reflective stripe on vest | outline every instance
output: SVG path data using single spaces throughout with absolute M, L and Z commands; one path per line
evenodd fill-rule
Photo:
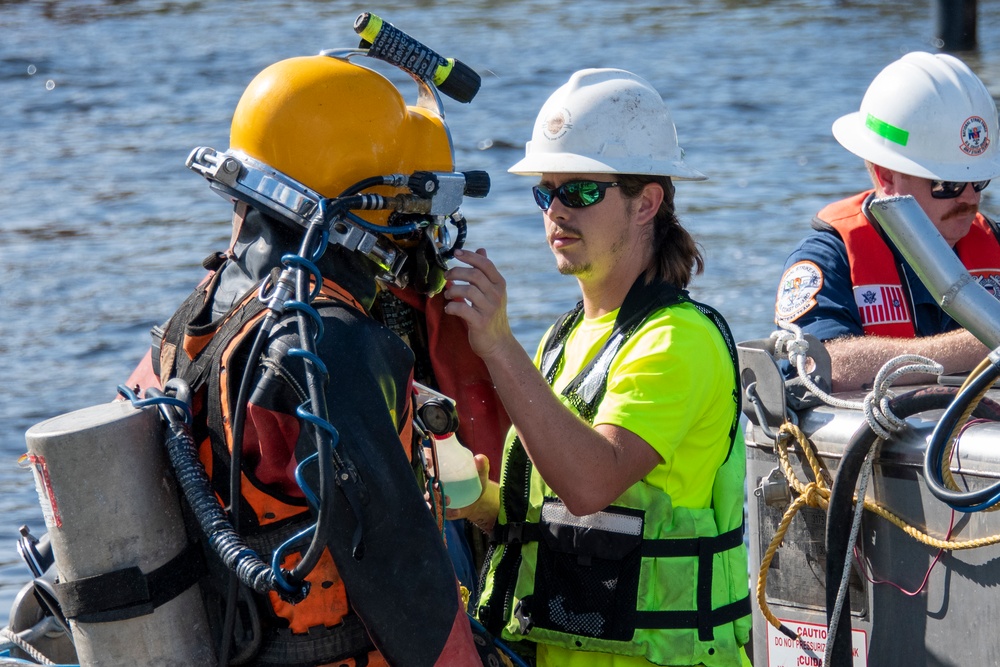
M 864 214 L 864 202 L 874 191 L 868 191 L 831 204 L 820 211 L 817 218 L 833 227 L 845 243 L 849 262 L 852 286 L 865 334 L 911 339 L 916 334 L 912 299 L 901 275 L 902 270 L 889 246 L 880 233 Z M 981 214 L 977 214 L 968 234 L 955 245 L 955 251 L 965 267 L 975 276 L 1000 275 L 1000 243 L 989 221 Z
M 497 524 L 484 583 L 480 621 L 509 640 L 533 640 L 569 648 L 643 657 L 657 664 L 729 664 L 749 637 L 751 623 L 746 550 L 743 540 L 743 490 L 745 475 L 745 449 L 738 435 L 739 397 L 734 343 L 725 322 L 714 310 L 690 300 L 685 292 L 666 285 L 645 286 L 640 280 L 629 292 L 607 343 L 563 392 L 562 401 L 590 422 L 605 392 L 609 364 L 623 344 L 656 310 L 689 302 L 713 320 L 725 339 L 734 368 L 734 419 L 730 434 L 730 453 L 714 479 L 712 509 L 674 508 L 669 495 L 640 481 L 633 485 L 608 509 L 583 518 L 571 515 L 538 476 L 518 439 L 507 450 L 503 468 L 504 521 Z M 621 607 L 580 609 L 564 601 L 573 595 L 575 581 L 559 591 L 543 572 L 548 558 L 559 559 L 553 574 L 583 566 L 581 580 L 605 576 L 593 570 L 594 566 L 623 587 L 610 604 Z M 581 304 L 558 320 L 541 353 L 542 372 L 551 385 L 557 375 L 564 341 L 580 317 Z M 547 496 L 541 508 L 529 508 L 529 493 L 540 486 Z M 638 586 L 640 570 L 657 581 L 643 590 Z

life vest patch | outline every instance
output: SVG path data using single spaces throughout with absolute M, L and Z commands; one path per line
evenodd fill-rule
M 787 269 L 780 280 L 775 309 L 775 322 L 792 322 L 813 308 L 817 303 L 815 298 L 823 285 L 823 275 L 821 269 L 814 263 L 810 261 L 802 261 L 794 264 Z
M 854 288 L 854 295 L 860 314 L 862 325 L 866 327 L 870 325 L 881 324 L 906 323 L 912 321 L 901 286 L 897 285 L 862 285 Z

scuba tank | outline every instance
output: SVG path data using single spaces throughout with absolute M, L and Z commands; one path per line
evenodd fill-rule
M 200 552 L 189 548 L 175 480 L 168 470 L 163 443 L 163 426 L 156 408 L 136 409 L 127 400 L 94 406 L 49 419 L 30 428 L 26 434 L 28 454 L 59 577 L 54 587 L 63 614 L 68 618 L 80 665 L 181 665 L 210 664 L 214 659 L 206 615 L 196 583 L 203 571 Z

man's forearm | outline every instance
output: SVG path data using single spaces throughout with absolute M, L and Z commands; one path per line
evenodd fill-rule
M 832 365 L 832 387 L 835 392 L 850 391 L 871 388 L 876 374 L 887 361 L 904 354 L 916 354 L 927 357 L 941 364 L 945 374 L 968 372 L 990 351 L 965 329 L 933 336 L 918 338 L 894 338 L 878 336 L 870 336 L 843 338 L 826 341 L 825 346 L 831 357 Z M 932 375 L 920 376 L 908 376 L 908 382 L 925 382 L 934 380 Z
M 608 425 L 593 427 L 581 419 L 561 402 L 524 352 L 519 347 L 485 360 L 497 390 L 531 460 L 547 483 L 574 514 L 581 515 L 602 509 L 612 502 L 660 461 L 659 456 L 645 441 L 625 429 Z

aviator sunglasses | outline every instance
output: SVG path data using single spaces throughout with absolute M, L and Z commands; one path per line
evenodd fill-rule
M 951 199 L 959 197 L 964 191 L 967 185 L 971 184 L 975 192 L 980 192 L 989 185 L 990 180 L 979 181 L 975 182 L 954 182 L 935 180 L 931 180 L 931 194 L 934 199 Z
M 558 198 L 561 203 L 570 208 L 582 208 L 591 206 L 603 200 L 607 188 L 619 186 L 619 182 L 604 182 L 589 180 L 577 180 L 565 183 L 556 188 L 550 188 L 540 185 L 535 185 L 532 189 L 536 203 L 542 211 L 546 211 L 551 207 L 554 196 Z

